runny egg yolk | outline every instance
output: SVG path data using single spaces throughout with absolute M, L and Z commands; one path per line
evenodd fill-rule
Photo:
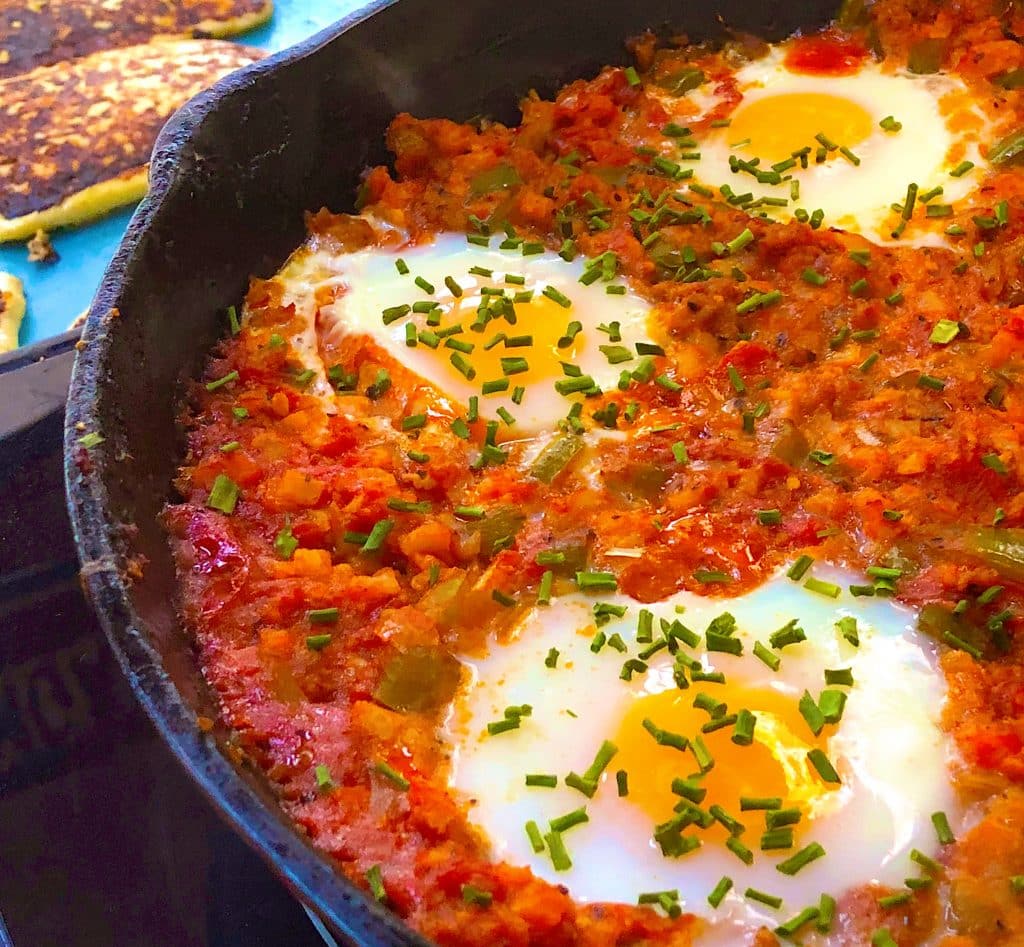
M 750 142 L 738 149 L 752 156 L 760 157 L 764 163 L 771 164 L 788 159 L 793 152 L 809 146 L 818 147 L 815 136 L 821 134 L 837 146 L 852 148 L 869 137 L 873 131 L 874 125 L 871 115 L 860 105 L 848 99 L 824 93 L 798 92 L 761 97 L 741 106 L 734 114 L 727 132 L 729 142 Z
M 451 361 L 452 351 L 458 351 L 475 372 L 474 383 L 507 378 L 512 386 L 526 386 L 532 383 L 564 377 L 561 362 L 573 362 L 584 351 L 586 333 L 580 331 L 570 338 L 566 333 L 575 316 L 556 302 L 537 292 L 529 302 L 514 303 L 515 323 L 510 323 L 507 317 L 492 318 L 480 333 L 469 328 L 476 322 L 480 297 L 469 291 L 461 297 L 439 297 L 442 313 L 440 325 L 431 326 L 424 321 L 419 322 L 419 329 L 442 333 L 446 327 L 460 325 L 463 331 L 454 336 L 444 337 L 434 353 L 453 378 L 464 380 L 465 376 Z M 472 351 L 466 352 L 447 346 L 448 337 L 473 346 Z M 512 360 L 525 360 L 526 368 L 520 363 L 512 364 Z M 495 337 L 501 335 L 505 338 L 494 342 Z
M 696 776 L 699 771 L 693 752 L 658 744 L 642 723 L 647 720 L 662 730 L 692 738 L 700 735 L 715 762 L 711 769 L 696 779 L 707 792 L 700 806 L 705 809 L 717 804 L 733 817 L 753 825 L 748 817 L 759 813 L 741 813 L 740 797 L 780 797 L 784 808 L 799 807 L 803 816 L 795 831 L 800 832 L 828 803 L 837 786 L 824 783 L 807 761 L 807 753 L 816 748 L 827 750 L 826 730 L 815 738 L 798 710 L 797 699 L 768 688 L 749 688 L 733 684 L 715 685 L 705 692 L 726 705 L 729 715 L 745 707 L 757 718 L 752 744 L 744 746 L 732 742 L 734 728 L 730 725 L 702 734 L 701 727 L 713 719 L 709 712 L 692 705 L 698 689 L 669 690 L 636 698 L 624 716 L 613 742 L 619 747 L 612 768 L 628 773 L 628 799 L 656 824 L 671 818 L 681 798 L 670 789 L 674 779 Z

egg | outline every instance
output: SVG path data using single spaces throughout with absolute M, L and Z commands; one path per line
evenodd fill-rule
M 503 411 L 513 418 L 515 435 L 553 429 L 585 391 L 614 389 L 623 370 L 635 368 L 641 355 L 636 345 L 652 344 L 647 327 L 650 305 L 615 276 L 614 256 L 599 258 L 595 266 L 581 259 L 568 261 L 538 244 L 509 241 L 516 246 L 500 250 L 497 236 L 486 247 L 468 243 L 465 234 L 440 234 L 431 242 L 399 249 L 375 248 L 334 257 L 331 270 L 343 289 L 335 303 L 321 307 L 319 319 L 327 344 L 336 344 L 350 333 L 369 336 L 387 353 L 436 389 L 439 394 L 464 407 L 476 396 L 482 416 L 492 417 Z
M 451 787 L 469 806 L 469 819 L 490 842 L 493 858 L 531 867 L 538 876 L 566 887 L 578 902 L 636 902 L 644 892 L 677 891 L 679 907 L 714 922 L 703 945 L 729 945 L 763 924 L 772 929 L 829 893 L 838 898 L 847 889 L 873 881 L 898 888 L 922 870 L 909 857 L 913 848 L 933 857 L 939 848 L 931 814 L 943 811 L 956 831 L 963 817 L 948 776 L 956 752 L 938 724 L 946 688 L 931 648 L 914 634 L 914 610 L 890 600 L 819 596 L 780 574 L 753 591 L 725 601 L 684 593 L 647 605 L 620 594 L 598 599 L 574 592 L 531 610 L 507 643 L 493 646 L 486 658 L 467 659 L 472 679 L 457 699 L 443 736 L 452 749 Z M 702 637 L 698 646 L 680 645 L 705 673 L 722 672 L 724 682 L 688 674 L 684 690 L 674 680 L 674 660 L 665 647 L 624 671 L 646 645 L 637 641 L 639 628 L 650 622 L 655 640 L 676 620 Z M 537 852 L 524 827 L 532 820 L 543 838 L 556 825 L 572 866 L 557 871 L 549 841 Z M 708 828 L 685 824 L 681 834 L 665 826 L 689 804 L 682 791 L 689 791 L 704 819 L 721 817 Z M 715 620 L 743 653 L 707 652 L 703 633 Z M 567 784 L 568 774 L 585 775 L 604 746 L 604 764 L 590 797 Z M 831 721 L 814 729 L 800 710 L 802 699 L 827 712 Z M 734 740 L 741 709 L 756 719 L 750 744 Z M 783 829 L 776 840 L 789 847 L 762 851 L 764 834 L 775 819 Z M 785 627 L 804 630 L 793 643 L 772 647 L 769 636 Z M 825 852 L 793 873 L 787 860 L 808 848 Z M 821 568 L 817 576 L 843 586 L 864 580 Z M 775 672 L 752 652 L 756 641 L 779 661 Z M 707 899 L 725 877 L 732 884 L 714 907 Z M 527 785 L 528 777 L 556 777 L 557 786 Z M 808 754 L 829 763 L 835 772 L 817 769 Z M 608 621 L 595 627 L 595 605 Z M 732 830 L 742 846 L 726 848 Z M 780 901 L 765 905 L 758 892 Z
M 900 229 L 901 216 L 891 205 L 904 203 L 910 183 L 936 207 L 961 201 L 977 187 L 980 171 L 952 174 L 965 160 L 981 166 L 980 144 L 992 139 L 987 108 L 958 77 L 943 74 L 919 75 L 886 69 L 882 63 L 865 62 L 854 74 L 824 77 L 793 72 L 786 66 L 784 49 L 775 48 L 764 58 L 745 64 L 732 77 L 741 98 L 729 115 L 726 127 L 710 127 L 687 152 L 680 164 L 694 170 L 693 180 L 731 197 L 749 194 L 756 203 L 750 210 L 783 219 L 823 212 L 823 225 L 857 232 L 874 241 L 892 242 L 894 230 L 899 241 L 914 244 L 943 244 L 945 223 L 941 216 L 929 218 L 920 203 L 910 224 Z M 721 102 L 709 83 L 690 93 L 693 102 L 661 94 L 667 109 L 682 123 L 695 123 Z M 803 149 L 805 158 L 793 157 Z

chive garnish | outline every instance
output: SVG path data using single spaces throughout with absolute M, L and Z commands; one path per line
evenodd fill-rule
M 730 836 L 726 841 L 726 847 L 743 862 L 748 865 L 752 864 L 753 860 L 753 853 L 737 836 Z
M 241 493 L 240 487 L 231 478 L 224 474 L 217 474 L 206 502 L 206 506 L 231 516 L 234 511 Z
M 951 844 L 956 841 L 945 813 L 940 810 L 932 814 L 931 819 L 936 831 L 939 843 L 944 845 Z
M 831 930 L 836 904 L 835 899 L 830 895 L 826 894 L 822 894 L 819 901 L 819 915 L 816 924 L 816 929 L 822 933 L 827 933 Z
M 789 858 L 777 864 L 776 869 L 786 875 L 794 875 L 811 862 L 825 855 L 825 850 L 819 843 L 813 842 Z
M 760 841 L 760 847 L 762 851 L 771 851 L 789 849 L 793 847 L 793 831 L 791 827 L 787 826 L 779 828 L 772 828 L 762 834 Z
M 830 598 L 837 599 L 841 591 L 840 586 L 829 582 L 811 577 L 804 582 L 804 588 Z
M 549 851 L 553 866 L 556 871 L 566 871 L 572 867 L 572 862 L 566 849 L 560 833 L 553 831 L 543 836 L 544 841 L 547 845 Z
M 493 894 L 490 892 L 467 883 L 462 885 L 461 890 L 462 899 L 465 903 L 485 908 L 490 906 L 493 901 Z
M 813 557 L 804 554 L 797 559 L 786 573 L 787 577 L 795 581 L 799 581 L 806 573 L 814 561 Z
M 765 818 L 766 828 L 772 830 L 783 827 L 795 825 L 799 823 L 802 816 L 801 811 L 797 808 L 784 809 L 774 810 L 766 812 Z
M 387 899 L 386 891 L 383 884 L 381 865 L 375 865 L 366 871 L 364 876 L 370 889 L 370 891 L 375 900 L 381 903 L 385 903 Z
M 707 898 L 708 903 L 714 908 L 718 908 L 725 897 L 731 889 L 733 885 L 733 880 L 726 876 L 723 876 L 712 891 Z
M 753 648 L 753 654 L 758 658 L 773 671 L 777 671 L 781 663 L 781 657 L 773 653 L 767 648 L 760 641 L 756 641 Z
M 237 370 L 232 370 L 216 380 L 209 382 L 205 385 L 205 389 L 209 392 L 213 392 L 230 383 L 239 379 L 239 374 Z
M 740 811 L 747 811 L 770 810 L 780 810 L 782 806 L 782 801 L 781 797 L 758 797 L 740 796 Z
M 395 525 L 393 520 L 387 519 L 382 519 L 375 523 L 362 546 L 363 552 L 373 552 L 379 550 L 383 544 L 386 538 Z
M 776 909 L 781 907 L 783 903 L 783 899 L 760 891 L 749 886 L 744 893 L 744 897 L 750 900 L 756 901 Z
M 614 574 L 610 572 L 578 571 L 575 576 L 578 588 L 582 591 L 598 592 L 603 591 L 615 591 L 617 587 L 617 580 Z
M 589 817 L 584 806 L 564 815 L 551 820 L 549 825 L 552 832 L 562 833 L 577 825 L 589 822 Z
M 410 783 L 405 777 L 386 762 L 382 760 L 378 760 L 375 764 L 375 771 L 392 783 L 395 787 L 401 791 L 407 791 L 410 787 Z
M 821 749 L 815 748 L 807 753 L 807 758 L 818 774 L 826 783 L 830 783 L 837 784 L 841 783 L 841 779 L 826 755 Z

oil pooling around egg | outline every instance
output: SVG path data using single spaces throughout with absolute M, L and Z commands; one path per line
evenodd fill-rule
M 565 595 L 528 613 L 509 643 L 495 646 L 484 660 L 471 661 L 473 683 L 458 698 L 445 734 L 453 750 L 452 786 L 475 803 L 468 815 L 492 843 L 494 858 L 525 865 L 552 883 L 566 884 L 576 900 L 636 903 L 640 897 L 674 892 L 662 903 L 718 921 L 705 944 L 732 944 L 741 932 L 779 924 L 859 885 L 875 882 L 898 889 L 922 870 L 910 853 L 934 857 L 940 847 L 932 814 L 941 812 L 956 828 L 961 818 L 948 773 L 954 750 L 938 724 L 946 688 L 929 646 L 914 634 L 915 613 L 888 599 L 825 598 L 779 575 L 752 592 L 724 601 L 683 593 L 647 606 L 626 596 Z

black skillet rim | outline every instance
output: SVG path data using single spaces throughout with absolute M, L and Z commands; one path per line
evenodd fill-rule
M 336 934 L 367 947 L 428 944 L 331 867 L 329 863 L 264 803 L 241 777 L 214 742 L 199 730 L 194 715 L 162 668 L 160 657 L 146 639 L 145 623 L 131 605 L 127 579 L 119 569 L 113 510 L 102 472 L 105 443 L 92 449 L 92 469 L 84 473 L 75 462 L 81 430 L 99 430 L 98 391 L 112 381 L 103 377 L 102 368 L 116 323 L 105 316 L 118 305 L 129 270 L 138 263 L 139 251 L 149 225 L 165 203 L 187 188 L 187 175 L 180 171 L 180 158 L 191 147 L 197 126 L 223 99 L 265 73 L 283 69 L 314 54 L 342 34 L 397 1 L 370 0 L 362 7 L 296 46 L 240 70 L 183 106 L 163 128 L 152 153 L 149 192 L 137 209 L 92 301 L 72 375 L 65 420 L 65 476 L 68 510 L 82 567 L 81 582 L 134 694 L 163 739 L 214 806 L 302 902 L 313 908 Z

